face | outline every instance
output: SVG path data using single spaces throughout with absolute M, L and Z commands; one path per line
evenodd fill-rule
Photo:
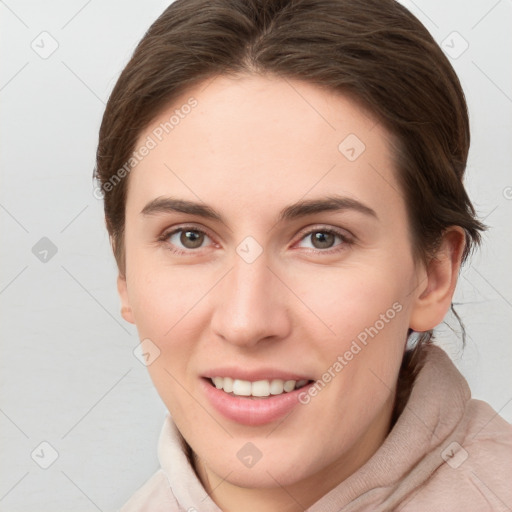
M 395 383 L 424 274 L 413 259 L 405 201 L 398 185 L 387 131 L 348 97 L 302 82 L 246 75 L 237 78 L 219 77 L 190 90 L 159 115 L 140 136 L 136 149 L 146 145 L 152 147 L 129 174 L 125 232 L 126 274 L 118 283 L 126 319 L 135 323 L 141 340 L 149 339 L 161 353 L 148 367 L 155 386 L 184 437 L 197 455 L 211 483 L 225 479 L 218 492 L 227 486 L 328 488 L 334 475 L 349 474 L 363 464 L 381 443 L 389 428 Z

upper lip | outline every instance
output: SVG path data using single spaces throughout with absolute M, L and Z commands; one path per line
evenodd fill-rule
M 220 367 L 208 371 L 203 374 L 203 377 L 207 378 L 220 377 L 229 377 L 235 379 L 249 381 L 253 382 L 261 380 L 270 380 L 279 379 L 284 381 L 291 380 L 299 381 L 302 380 L 312 380 L 310 376 L 307 375 L 274 368 L 267 368 L 251 369 L 236 367 Z

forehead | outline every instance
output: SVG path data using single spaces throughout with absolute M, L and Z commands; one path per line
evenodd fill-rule
M 145 145 L 152 147 L 130 173 L 128 200 L 140 211 L 147 201 L 166 194 L 213 203 L 227 211 L 232 207 L 232 215 L 240 215 L 240 208 L 255 214 L 282 207 L 283 203 L 334 192 L 368 202 L 377 210 L 389 209 L 390 204 L 404 206 L 396 178 L 393 159 L 389 145 L 389 134 L 372 116 L 349 97 L 305 82 L 249 75 L 244 75 L 237 78 L 220 76 L 202 83 L 187 91 L 161 112 L 139 137 L 135 150 L 140 150 Z

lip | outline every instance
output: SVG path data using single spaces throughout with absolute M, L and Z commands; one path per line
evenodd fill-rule
M 269 380 L 278 379 L 286 381 L 287 380 L 293 380 L 297 381 L 304 380 L 313 380 L 312 376 L 307 376 L 288 372 L 273 368 L 261 368 L 257 370 L 249 370 L 239 367 L 219 367 L 203 374 L 203 377 L 207 378 L 222 377 L 230 377 L 234 379 L 244 380 L 253 382 L 261 380 Z
M 283 393 L 279 395 L 274 395 L 264 398 L 258 398 L 240 397 L 229 394 L 217 388 L 211 384 L 210 378 L 201 378 L 201 385 L 202 389 L 213 408 L 223 416 L 228 419 L 237 423 L 249 426 L 258 426 L 270 423 L 279 419 L 285 416 L 292 411 L 292 409 L 300 403 L 298 399 L 299 394 L 307 390 L 315 382 L 311 382 L 303 387 L 292 391 Z M 245 380 L 262 380 L 257 377 L 249 379 L 246 372 L 238 372 L 235 376 L 234 372 L 228 375 Z M 267 377 L 276 378 L 282 378 L 282 373 L 277 377 L 272 377 L 267 373 Z M 292 377 L 282 380 L 301 380 Z M 243 373 L 246 377 L 238 377 Z M 221 374 L 215 374 L 215 376 L 224 376 Z

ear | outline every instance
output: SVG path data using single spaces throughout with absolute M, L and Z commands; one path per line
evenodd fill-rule
M 465 232 L 460 226 L 452 226 L 445 231 L 442 241 L 436 253 L 429 262 L 426 268 L 426 276 L 422 282 L 411 312 L 410 328 L 420 333 L 434 328 L 442 322 L 451 304 L 456 285 L 465 243 Z
M 121 315 L 126 321 L 130 323 L 135 324 L 134 318 L 132 310 L 130 303 L 126 279 L 125 277 L 119 274 L 117 280 L 117 286 L 118 292 L 121 302 Z

